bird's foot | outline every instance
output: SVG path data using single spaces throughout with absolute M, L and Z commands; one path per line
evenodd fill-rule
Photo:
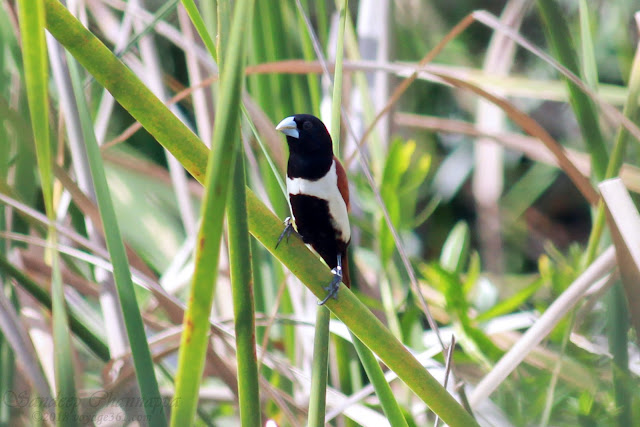
M 298 236 L 300 236 L 299 234 L 294 228 L 293 224 L 291 220 L 291 217 L 287 217 L 284 221 L 285 227 L 283 231 L 280 235 L 276 244 L 275 249 L 277 249 L 279 245 L 285 237 L 288 244 L 289 237 L 292 233 Z
M 326 296 L 322 301 L 318 301 L 318 305 L 323 305 L 331 298 L 337 299 L 337 295 L 340 288 L 340 284 L 342 281 L 342 270 L 340 266 L 331 270 L 334 275 L 332 280 L 328 286 L 323 288 L 328 292 Z

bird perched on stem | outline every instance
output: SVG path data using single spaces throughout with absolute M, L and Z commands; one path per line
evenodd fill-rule
M 333 152 L 332 139 L 323 122 L 315 116 L 306 114 L 298 114 L 283 119 L 275 128 L 285 134 L 289 148 L 289 156 L 286 182 L 295 229 L 305 243 L 312 247 L 332 270 L 334 278 L 326 289 L 329 294 L 318 304 L 323 305 L 330 297 L 336 298 L 340 281 L 350 288 L 350 282 L 347 258 L 347 249 L 351 236 L 348 216 L 349 204 L 349 191 L 345 170 Z M 293 231 L 292 219 L 287 217 L 285 229 L 278 240 L 278 244 Z

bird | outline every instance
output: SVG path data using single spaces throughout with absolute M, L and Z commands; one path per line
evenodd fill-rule
M 285 228 L 279 238 L 276 248 L 283 238 L 288 236 L 294 231 L 318 254 L 331 269 L 334 276 L 330 284 L 325 289 L 329 294 L 317 304 L 322 305 L 332 297 L 336 298 L 341 282 L 350 288 L 350 278 L 347 257 L 347 249 L 351 239 L 351 233 L 348 214 L 350 208 L 348 182 L 344 168 L 333 152 L 332 139 L 323 122 L 318 118 L 309 114 L 297 114 L 285 118 L 275 128 L 285 134 L 289 150 L 286 183 L 292 216 L 285 220 Z

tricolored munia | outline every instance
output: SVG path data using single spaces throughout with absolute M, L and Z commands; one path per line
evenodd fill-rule
M 315 116 L 306 114 L 298 114 L 283 119 L 275 128 L 286 135 L 289 151 L 286 181 L 292 216 L 295 229 L 305 243 L 311 246 L 322 258 L 332 271 L 334 278 L 326 289 L 329 294 L 318 304 L 323 305 L 330 297 L 337 297 L 340 281 L 350 288 L 350 281 L 347 257 L 347 249 L 351 236 L 348 214 L 349 208 L 349 190 L 345 170 L 333 152 L 332 139 L 323 122 Z M 287 218 L 285 228 L 278 241 L 292 232 L 291 218 Z

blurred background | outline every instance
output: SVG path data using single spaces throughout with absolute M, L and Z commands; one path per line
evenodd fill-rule
M 357 294 L 403 343 L 417 353 L 432 351 L 432 369 L 443 377 L 445 361 L 438 340 L 414 290 L 420 287 L 446 344 L 455 333 L 454 394 L 462 401 L 505 353 L 612 241 L 595 199 L 577 187 L 573 169 L 589 180 L 594 190 L 603 179 L 619 176 L 636 202 L 640 184 L 638 140 L 621 126 L 622 115 L 637 124 L 638 91 L 632 85 L 639 27 L 634 17 L 640 3 L 632 1 L 512 1 L 350 0 L 345 42 L 342 136 L 338 150 L 351 182 L 352 268 Z M 149 290 L 154 284 L 182 303 L 187 299 L 203 188 L 82 68 L 80 76 L 122 235 L 128 249 L 139 303 L 149 338 L 173 331 L 175 336 L 162 344 L 161 391 L 171 397 L 180 316 Z M 624 289 L 613 272 L 604 281 L 550 328 L 541 343 L 530 347 L 524 360 L 475 413 L 484 425 L 640 425 L 640 358 L 625 299 L 613 306 L 608 289 Z M 284 117 L 303 112 L 320 116 L 330 129 L 331 83 L 323 68 L 334 64 L 338 17 L 333 1 L 256 1 L 253 22 L 247 23 L 248 52 L 242 130 L 248 186 L 283 220 L 289 213 L 282 185 L 288 155 L 285 140 L 272 129 Z M 127 363 L 126 338 L 111 276 L 82 137 L 78 135 L 64 49 L 48 35 L 50 131 L 56 173 L 53 202 L 61 234 L 62 274 L 69 309 L 109 350 L 109 358 L 96 357 L 96 349 L 73 340 L 79 391 L 108 390 L 125 395 L 131 386 L 131 372 L 114 370 L 116 362 Z M 1 332 L 24 331 L 33 343 L 32 356 L 52 385 L 51 315 L 34 295 L 51 292 L 41 189 L 27 103 L 16 2 L 1 0 L 0 19 L 0 269 L 5 298 L 20 317 Z M 133 71 L 205 144 L 210 145 L 217 112 L 217 66 L 206 50 L 181 3 L 135 0 L 67 1 L 67 8 Z M 308 387 L 298 376 L 309 377 L 315 299 L 257 240 L 252 240 L 252 267 L 255 290 L 258 344 L 280 364 L 263 362 L 261 373 L 271 391 L 263 395 L 264 415 L 287 425 L 303 424 Z M 221 332 L 210 341 L 220 360 L 206 367 L 197 424 L 237 425 L 228 260 L 224 238 L 212 318 Z M 329 384 L 347 396 L 368 383 L 344 332 L 335 321 Z M 382 413 L 374 395 L 368 395 L 347 413 L 333 400 L 329 404 L 334 425 L 375 425 Z M 31 389 L 18 360 L 9 356 L 16 349 L 5 339 L 0 339 L 1 391 Z M 410 425 L 431 425 L 435 418 L 400 382 L 393 384 Z M 197 4 L 210 35 L 218 32 L 216 1 Z M 23 422 L 28 409 L 6 403 L 0 413 L 0 423 Z M 110 413 L 130 409 L 106 405 L 90 409 Z M 572 171 L 558 157 L 557 150 L 566 155 Z M 622 324 L 608 316 L 622 310 Z

